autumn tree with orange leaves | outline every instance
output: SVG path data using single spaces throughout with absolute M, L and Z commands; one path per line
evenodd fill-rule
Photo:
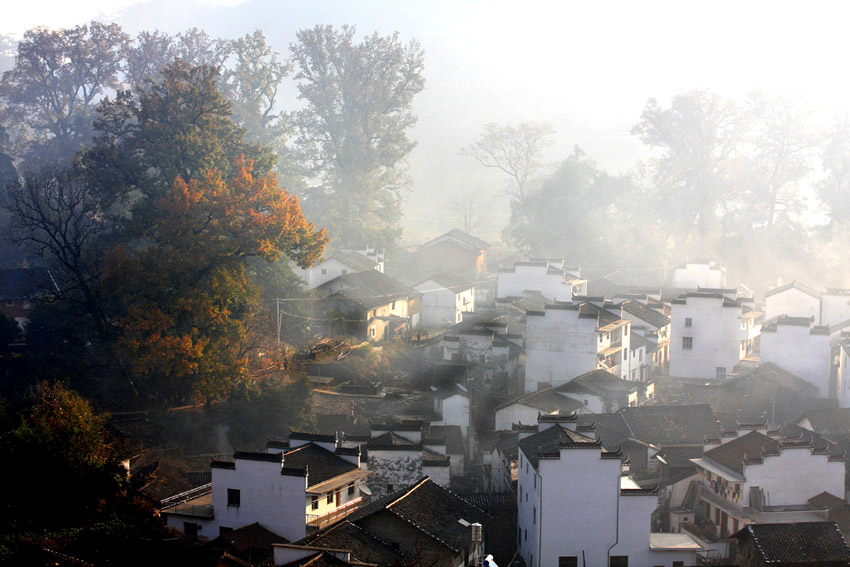
M 230 119 L 230 106 L 217 89 L 217 71 L 207 67 L 191 67 L 179 62 L 164 70 L 161 81 L 103 102 L 96 126 L 100 133 L 94 146 L 79 156 L 73 173 L 76 188 L 86 192 L 85 206 L 71 212 L 86 218 L 79 226 L 108 226 L 96 243 L 102 253 L 86 273 L 85 289 L 96 296 L 97 313 L 88 313 L 85 319 L 101 323 L 91 327 L 91 350 L 98 353 L 105 374 L 114 373 L 113 388 L 121 383 L 138 405 L 169 404 L 215 399 L 223 395 L 245 374 L 252 343 L 248 335 L 249 321 L 260 309 L 260 291 L 249 275 L 248 262 L 257 259 L 272 263 L 286 257 L 305 267 L 320 257 L 328 238 L 303 216 L 297 198 L 279 187 L 271 171 L 275 160 L 264 148 L 244 142 L 244 131 Z M 64 251 L 58 246 L 45 252 L 59 259 Z M 21 188 L 20 194 L 31 200 L 34 192 Z M 49 226 L 54 219 L 42 218 L 39 224 Z M 69 282 L 75 283 L 73 271 L 67 272 Z M 55 208 L 46 207 L 48 218 Z

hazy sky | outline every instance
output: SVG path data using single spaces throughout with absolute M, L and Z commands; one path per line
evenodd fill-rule
M 706 88 L 735 99 L 754 89 L 805 96 L 827 119 L 850 110 L 850 89 L 844 63 L 850 2 L 691 2 L 673 1 L 563 2 L 468 0 L 354 0 L 149 0 L 78 0 L 72 3 L 47 0 L 29 0 L 5 9 L 0 22 L 0 33 L 19 36 L 32 25 L 69 26 L 109 14 L 129 32 L 155 28 L 174 33 L 192 26 L 202 27 L 212 35 L 234 37 L 261 28 L 278 51 L 285 52 L 297 29 L 324 23 L 354 23 L 362 33 L 399 31 L 403 40 L 420 39 L 426 54 L 426 89 L 414 103 L 420 121 L 412 135 L 420 142 L 410 159 L 414 184 L 408 209 L 434 203 L 464 186 L 500 188 L 502 180 L 458 154 L 459 149 L 473 140 L 485 122 L 514 123 L 524 120 L 551 122 L 558 132 L 547 159 L 553 163 L 565 158 L 576 144 L 612 172 L 624 171 L 646 156 L 646 150 L 629 132 L 650 96 L 666 105 L 672 95 L 695 88 Z

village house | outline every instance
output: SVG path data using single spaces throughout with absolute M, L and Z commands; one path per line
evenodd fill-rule
M 668 367 L 670 356 L 671 319 L 660 310 L 652 308 L 637 300 L 629 300 L 620 303 L 620 318 L 631 321 L 632 337 L 633 342 L 636 335 L 640 335 L 650 343 L 646 348 L 646 352 L 651 361 L 650 370 L 654 371 L 665 372 Z M 636 379 L 643 381 L 648 380 L 649 376 Z
M 756 347 L 761 328 L 753 311 L 744 312 L 743 301 L 731 299 L 721 292 L 687 292 L 671 303 L 671 347 L 669 369 L 670 376 L 682 378 L 695 378 L 724 380 L 744 358 L 751 354 Z
M 510 430 L 514 424 L 534 424 L 540 414 L 552 414 L 569 415 L 576 412 L 584 413 L 589 412 L 581 401 L 561 393 L 552 388 L 548 388 L 524 394 L 503 403 L 495 407 L 495 431 Z
M 825 491 L 836 496 L 844 496 L 845 458 L 843 454 L 833 455 L 826 441 L 802 437 L 783 438 L 778 433 L 769 435 L 754 430 L 723 443 L 716 439 L 714 448 L 707 448 L 701 458 L 693 460 L 697 467 L 700 477 L 696 483 L 697 497 L 697 518 L 712 523 L 717 537 L 725 537 L 750 524 L 817 521 L 827 519 L 828 511 L 811 506 L 809 499 Z
M 360 565 L 376 565 L 391 567 L 422 565 L 465 567 L 479 566 L 486 553 L 482 542 L 489 519 L 487 514 L 426 477 L 410 485 L 404 486 L 348 517 L 345 522 L 313 534 L 295 543 L 309 551 L 322 550 L 332 554 L 345 554 L 345 560 Z M 282 563 L 286 546 L 275 546 L 275 566 Z M 511 558 L 504 558 L 505 565 Z
M 366 457 L 369 469 L 373 474 L 370 480 L 370 491 L 377 497 L 382 497 L 425 476 L 442 485 L 448 487 L 451 481 L 451 458 L 447 453 L 447 434 L 439 438 L 428 437 L 429 425 L 421 422 L 398 423 L 390 422 L 387 423 L 370 423 L 370 435 L 364 439 L 359 436 L 345 435 L 343 439 L 345 447 L 361 447 Z M 466 456 L 461 448 L 461 460 Z
M 454 383 L 449 386 L 440 388 L 432 387 L 432 391 L 434 396 L 434 410 L 440 417 L 439 422 L 443 425 L 449 425 L 458 426 L 462 432 L 463 438 L 466 438 L 470 423 L 470 402 L 469 393 L 465 385 Z
M 751 524 L 731 536 L 737 541 L 737 551 L 734 560 L 737 567 L 766 567 L 770 566 L 795 567 L 817 566 L 822 567 L 842 567 L 850 564 L 850 548 L 835 522 L 810 522 L 798 523 Z
M 421 297 L 419 293 L 394 279 L 376 270 L 367 270 L 339 276 L 320 285 L 317 289 L 326 297 L 319 302 L 319 310 L 328 321 L 329 334 L 352 334 L 360 338 L 376 342 L 405 336 L 419 325 Z
M 341 446 L 335 436 L 329 436 L 292 432 L 289 441 L 270 441 L 266 452 L 235 451 L 232 461 L 212 460 L 210 491 L 163 510 L 169 526 L 187 535 L 196 535 L 211 539 L 223 533 L 257 522 L 263 527 L 291 541 L 305 537 L 307 526 L 319 528 L 340 520 L 367 502 L 369 491 L 364 482 L 371 472 L 361 465 L 359 448 L 347 449 Z
M 461 322 L 463 318 L 463 313 L 475 311 L 475 297 L 474 284 L 452 272 L 442 272 L 428 278 L 412 287 L 421 294 L 421 326 L 425 329 L 436 329 L 448 327 Z
M 513 267 L 508 268 L 498 267 L 496 299 L 504 299 L 512 297 L 522 297 L 525 291 L 536 291 L 541 293 L 547 300 L 567 302 L 572 301 L 573 296 L 583 296 L 587 294 L 587 281 L 580 278 L 580 272 L 578 268 L 564 266 L 563 261 L 555 261 L 548 259 L 536 259 L 528 261 L 516 261 Z
M 354 251 L 341 251 L 330 257 L 307 268 L 293 267 L 294 272 L 306 283 L 307 288 L 313 289 L 337 277 L 348 274 L 368 270 L 375 270 L 383 273 L 383 261 L 379 262 L 372 258 Z
M 620 409 L 639 404 L 637 386 L 630 381 L 624 380 L 605 370 L 597 369 L 578 376 L 566 383 L 554 388 L 556 393 L 579 400 L 588 413 L 613 413 Z
M 525 389 L 522 381 L 524 356 L 523 341 L 522 335 L 508 332 L 508 325 L 504 320 L 505 316 L 473 315 L 465 319 L 428 343 L 426 347 L 431 361 L 451 362 L 457 364 L 467 364 L 473 370 L 474 378 L 480 380 L 485 390 L 496 395 L 509 396 Z
M 542 388 L 558 386 L 581 374 L 600 368 L 625 379 L 630 377 L 629 357 L 630 345 L 630 322 L 590 302 L 574 303 L 557 303 L 545 305 L 542 311 L 527 311 L 525 388 L 527 392 Z
M 760 361 L 764 363 L 773 363 L 801 378 L 816 387 L 820 398 L 836 397 L 830 386 L 831 351 L 829 331 L 828 327 L 814 325 L 814 317 L 793 317 L 782 315 L 767 322 L 762 327 L 761 332 Z
M 490 244 L 459 229 L 453 229 L 448 232 L 420 246 L 414 255 L 414 268 L 416 273 L 423 277 L 446 270 L 456 273 L 473 281 L 479 279 L 486 269 L 487 259 L 487 250 Z
M 765 293 L 765 307 L 764 316 L 766 321 L 785 316 L 799 318 L 812 318 L 815 324 L 820 325 L 822 293 L 795 280 L 787 284 L 773 288 Z
M 846 338 L 838 343 L 838 364 L 836 372 L 836 396 L 839 402 L 840 408 L 850 408 L 850 338 Z
M 820 324 L 832 326 L 844 322 L 850 321 L 850 289 L 838 288 L 826 288 L 826 291 L 822 293 L 821 298 Z
M 541 417 L 536 432 L 520 433 L 518 472 L 518 528 L 517 535 L 518 553 L 529 567 L 560 565 L 607 565 L 611 566 L 694 565 L 701 546 L 686 534 L 651 534 L 651 515 L 657 504 L 656 491 L 643 489 L 624 471 L 623 455 L 619 451 L 607 449 L 590 431 L 579 432 L 568 422 Z
M 726 288 L 726 267 L 718 265 L 715 261 L 701 260 L 686 263 L 675 268 L 674 273 L 674 288 L 681 289 L 697 290 L 700 288 Z

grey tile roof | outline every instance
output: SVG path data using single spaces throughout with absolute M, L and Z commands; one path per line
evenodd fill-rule
M 346 298 L 368 309 L 388 304 L 394 301 L 416 295 L 417 292 L 398 281 L 376 270 L 366 270 L 359 272 L 342 275 L 321 285 L 318 289 L 327 288 L 334 283 L 340 280 L 346 283 L 349 287 L 331 296 L 338 295 Z
M 335 259 L 357 271 L 375 269 L 377 262 L 355 251 L 342 251 L 332 256 L 331 259 Z
M 833 442 L 838 442 L 850 438 L 850 408 L 831 408 L 829 409 L 822 409 L 810 410 L 804 414 L 804 418 L 808 419 L 814 431 Z
M 542 456 L 558 453 L 561 448 L 578 447 L 595 448 L 593 447 L 603 448 L 600 442 L 556 424 L 519 442 L 519 448 L 536 469 Z
M 648 323 L 657 329 L 669 325 L 671 321 L 670 318 L 655 310 L 637 301 L 631 300 L 621 303 L 621 308 L 628 313 L 637 318 Z
M 691 444 L 700 444 L 707 438 L 720 438 L 720 427 L 712 410 L 708 404 L 686 406 L 649 406 L 625 408 L 620 410 L 631 432 L 631 437 L 657 446 Z
M 761 460 L 763 452 L 776 452 L 780 450 L 780 443 L 756 431 L 751 431 L 745 435 L 727 442 L 719 446 L 705 452 L 704 457 L 722 465 L 738 473 L 743 475 L 745 455 L 749 460 Z
M 308 469 L 308 482 L 311 487 L 320 483 L 353 470 L 357 470 L 358 466 L 311 442 L 298 448 L 292 449 L 284 453 L 283 460 L 286 467 Z
M 423 244 L 420 248 L 424 248 L 436 243 L 447 238 L 455 241 L 461 244 L 465 247 L 475 250 L 484 250 L 492 246 L 487 242 L 482 240 L 463 231 L 455 228 L 444 234 Z
M 850 561 L 850 548 L 834 522 L 802 522 L 792 523 L 752 524 L 732 536 L 741 541 L 751 540 L 765 564 L 800 565 L 804 564 L 821 565 L 825 562 L 839 562 L 845 564 Z
M 456 293 L 468 290 L 474 287 L 472 283 L 466 279 L 452 272 L 446 271 L 431 276 L 418 284 L 415 284 L 418 286 L 423 283 L 431 281 Z
M 822 292 L 798 282 L 796 280 L 787 284 L 771 289 L 765 293 L 765 297 L 769 297 L 791 289 L 796 289 L 818 299 L 822 298 Z
M 299 541 L 299 545 L 332 549 L 344 549 L 349 551 L 353 559 L 361 562 L 376 563 L 380 565 L 394 565 L 401 562 L 402 557 L 398 552 L 393 550 L 387 543 L 380 540 L 361 527 L 346 520 L 314 533 Z
M 495 409 L 497 410 L 505 408 L 515 404 L 519 404 L 538 409 L 544 412 L 552 412 L 559 411 L 563 413 L 570 413 L 584 406 L 580 401 L 557 392 L 551 388 L 545 389 L 522 395 L 498 405 Z

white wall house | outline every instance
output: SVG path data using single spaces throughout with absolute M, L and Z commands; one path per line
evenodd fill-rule
M 844 408 L 850 407 L 850 339 L 844 339 L 838 344 L 839 352 L 839 357 L 837 373 L 836 390 L 836 396 L 839 402 L 839 407 Z
M 622 453 L 609 451 L 596 439 L 571 429 L 572 424 L 541 419 L 536 433 L 524 437 L 520 432 L 517 494 L 518 552 L 529 567 L 568 565 L 619 565 L 646 566 L 661 565 L 671 567 L 675 564 L 696 565 L 696 553 L 702 547 L 686 534 L 664 534 L 675 538 L 658 538 L 651 534 L 651 516 L 658 503 L 655 490 L 642 490 L 633 479 L 623 473 Z
M 741 302 L 729 299 L 721 293 L 689 292 L 673 301 L 671 305 L 671 346 L 669 372 L 671 376 L 686 378 L 724 379 L 746 354 L 746 348 L 756 330 L 748 326 L 743 328 L 743 307 Z
M 814 318 L 814 324 L 821 325 L 821 303 L 822 293 L 799 282 L 794 281 L 770 290 L 765 295 L 765 321 L 769 321 L 782 315 L 786 315 L 790 317 Z
M 829 327 L 813 325 L 811 318 L 781 316 L 763 325 L 761 335 L 761 346 L 760 359 L 762 363 L 773 363 L 779 366 L 811 384 L 817 388 L 819 397 L 824 398 L 833 397 L 830 388 L 831 347 L 830 345 Z
M 821 314 L 820 325 L 835 325 L 850 320 L 850 289 L 834 288 L 827 288 L 821 298 Z
M 472 283 L 449 271 L 434 275 L 416 285 L 412 288 L 422 294 L 421 307 L 421 325 L 427 329 L 445 328 L 461 322 L 463 317 L 462 313 L 475 311 L 475 289 Z
M 439 423 L 443 425 L 455 425 L 460 427 L 464 438 L 466 438 L 469 426 L 470 415 L 470 411 L 469 407 L 470 403 L 469 394 L 465 386 L 459 384 L 455 384 L 448 388 L 435 389 L 434 394 L 434 411 L 440 415 L 443 419 Z
M 625 379 L 630 375 L 629 361 L 630 343 L 630 323 L 590 303 L 585 302 L 580 304 L 560 303 L 545 305 L 543 311 L 527 311 L 526 330 L 526 357 L 525 390 L 529 392 L 545 387 L 553 387 L 567 382 L 575 377 L 598 368 L 604 369 Z
M 308 268 L 294 267 L 293 271 L 305 282 L 307 287 L 311 289 L 316 287 L 339 276 L 366 270 L 375 270 L 383 273 L 383 261 L 379 262 L 355 251 L 336 252 L 336 254 Z
M 360 450 L 339 447 L 332 441 L 329 448 L 326 439 L 315 443 L 307 439 L 292 439 L 291 444 L 271 442 L 268 452 L 234 452 L 233 461 L 213 461 L 211 465 L 211 492 L 164 510 L 168 525 L 182 532 L 212 539 L 225 532 L 257 522 L 268 530 L 293 541 L 305 537 L 307 526 L 322 527 L 338 521 L 364 504 L 364 479 L 371 473 L 360 466 Z
M 563 266 L 563 262 L 555 262 L 545 259 L 528 261 L 517 261 L 512 268 L 499 268 L 497 279 L 497 298 L 502 299 L 510 297 L 522 297 L 524 291 L 538 291 L 547 299 L 557 301 L 571 301 L 574 296 L 584 296 L 587 292 L 587 281 L 580 278 L 580 273 L 578 269 Z
M 812 446 L 811 438 L 807 441 L 799 438 L 784 439 L 767 436 L 757 431 L 753 431 L 705 452 L 702 458 L 692 460 L 697 466 L 699 474 L 697 516 L 714 523 L 717 537 L 725 537 L 752 523 L 808 522 L 825 520 L 828 512 L 810 504 L 808 500 L 824 492 L 840 498 L 844 496 L 845 460 L 844 455 L 832 456 L 828 448 Z
M 639 301 L 631 299 L 620 303 L 620 318 L 631 321 L 632 332 L 640 335 L 655 346 L 646 348 L 651 357 L 649 363 L 653 370 L 666 370 L 669 362 L 670 354 L 671 319 L 660 310 L 652 308 Z
M 689 262 L 676 268 L 674 272 L 674 287 L 681 289 L 689 289 L 696 290 L 700 288 L 709 288 L 718 289 L 726 287 L 726 267 L 717 265 L 715 261 L 697 261 L 695 262 Z

